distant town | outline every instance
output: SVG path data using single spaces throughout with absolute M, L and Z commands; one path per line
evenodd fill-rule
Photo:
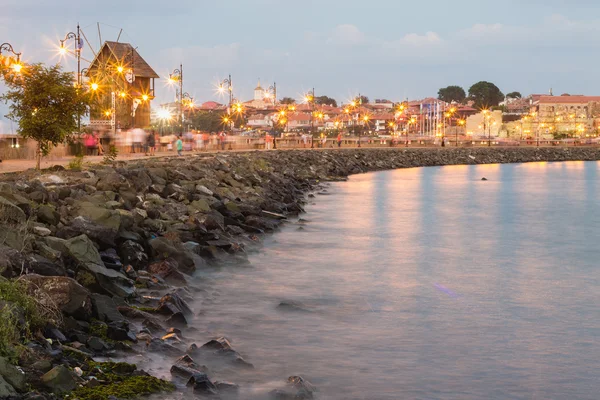
M 65 121 L 77 120 L 76 126 L 65 134 L 66 126 L 56 130 L 59 136 L 69 137 L 90 134 L 100 143 L 110 143 L 110 138 L 127 142 L 132 140 L 124 138 L 133 130 L 140 129 L 158 138 L 168 136 L 169 140 L 160 140 L 166 147 L 182 135 L 211 135 L 202 141 L 220 146 L 217 136 L 229 135 L 228 143 L 234 142 L 233 137 L 261 138 L 282 146 L 298 146 L 318 140 L 319 147 L 327 146 L 327 138 L 336 138 L 336 142 L 360 146 L 364 138 L 370 145 L 393 145 L 401 142 L 422 145 L 506 145 L 517 144 L 534 145 L 595 144 L 600 128 L 600 97 L 566 93 L 558 95 L 552 93 L 523 95 L 516 91 L 505 94 L 494 83 L 485 81 L 476 82 L 466 89 L 456 85 L 440 88 L 437 95 L 422 99 L 379 99 L 360 94 L 340 102 L 315 88 L 297 98 L 279 96 L 276 83 L 257 82 L 252 99 L 237 98 L 235 76 L 215 83 L 214 99 L 195 99 L 189 94 L 182 63 L 166 76 L 160 77 L 132 44 L 106 40 L 86 67 L 81 68 L 83 42 L 79 27 L 76 31 L 68 33 L 58 46 L 60 57 L 75 57 L 78 69 L 65 79 L 72 80 L 74 101 L 82 101 Z M 20 109 L 15 101 L 24 89 L 23 79 L 34 70 L 43 70 L 43 64 L 25 65 L 21 60 L 21 53 L 5 42 L 0 49 L 4 80 L 17 91 L 3 96 L 4 101 L 13 103 L 13 110 L 9 117 L 22 126 L 17 134 L 2 135 L 3 157 L 20 158 L 27 138 L 35 139 L 38 133 L 23 134 L 23 118 L 39 119 L 38 108 Z M 155 80 L 167 81 L 167 90 L 176 93 L 176 102 L 155 104 Z M 238 146 L 260 146 L 247 140 L 239 140 Z M 62 73 L 60 65 L 47 70 Z M 55 153 L 59 142 L 51 136 Z M 40 151 L 29 145 L 29 152 Z

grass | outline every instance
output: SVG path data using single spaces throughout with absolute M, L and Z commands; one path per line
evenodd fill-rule
M 81 171 L 83 164 L 84 155 L 77 155 L 74 159 L 70 161 L 68 165 L 68 169 L 75 171 Z
M 17 280 L 7 280 L 2 278 L 0 281 L 0 301 L 2 304 L 0 311 L 0 356 L 5 356 L 11 358 L 15 358 L 15 346 L 19 343 L 21 336 L 26 337 L 31 337 L 34 331 L 41 328 L 45 325 L 44 311 L 36 300 L 36 299 L 28 295 L 26 286 L 21 282 Z

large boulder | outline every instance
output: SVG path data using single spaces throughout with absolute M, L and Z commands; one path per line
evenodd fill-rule
M 26 218 L 26 215 L 24 211 L 16 205 L 5 198 L 0 196 L 0 222 L 21 223 L 25 222 Z
M 78 281 L 95 291 L 103 291 L 114 296 L 125 297 L 129 297 L 135 293 L 134 283 L 120 272 L 106 268 L 97 249 L 88 237 L 84 235 L 81 235 L 65 241 L 65 247 L 68 255 L 76 265 Z
M 110 210 L 93 203 L 84 201 L 77 203 L 79 215 L 83 216 L 89 219 L 91 222 L 102 225 L 116 232 L 119 230 L 121 223 L 121 217 L 118 211 Z
M 152 274 L 158 276 L 163 279 L 167 282 L 174 285 L 181 286 L 185 286 L 187 283 L 185 276 L 178 270 L 176 261 L 171 259 L 167 259 L 162 261 L 151 264 L 147 267 L 147 271 Z
M 59 276 L 49 277 L 33 274 L 23 275 L 21 279 L 27 283 L 27 290 L 33 296 L 43 305 L 50 307 L 57 307 L 66 315 L 82 320 L 89 320 L 92 315 L 92 304 L 90 292 L 73 279 L 68 277 Z
M 192 274 L 197 268 L 197 266 L 202 266 L 204 262 L 200 257 L 193 253 L 184 249 L 183 247 L 176 245 L 164 237 L 159 237 L 149 241 L 149 244 L 153 252 L 154 257 L 158 259 L 164 259 L 171 258 L 176 261 L 180 270 L 185 273 Z
M 60 215 L 53 206 L 45 204 L 39 207 L 37 211 L 37 219 L 41 222 L 49 225 L 54 226 L 58 224 L 60 220 Z
M 69 225 L 60 230 L 60 234 L 57 235 L 67 239 L 84 234 L 98 243 L 103 247 L 111 247 L 115 246 L 115 240 L 117 235 L 117 231 L 110 227 L 92 221 L 88 218 L 79 215 L 78 217 L 74 218 Z
M 21 392 L 25 391 L 26 387 L 26 383 L 25 374 L 20 370 L 13 365 L 9 363 L 7 359 L 0 357 L 0 376 L 9 384 L 16 389 Z
M 77 382 L 73 374 L 67 368 L 61 365 L 55 367 L 41 377 L 41 380 L 47 388 L 48 387 L 53 393 L 61 395 L 69 393 L 77 387 Z
M 93 312 L 94 316 L 99 320 L 106 323 L 126 321 L 125 317 L 117 310 L 117 305 L 111 297 L 101 294 L 95 293 L 91 295 L 92 300 Z
M 149 260 L 147 255 L 143 247 L 138 243 L 132 240 L 127 240 L 121 244 L 118 249 L 118 253 L 124 266 L 130 265 L 136 270 L 142 269 L 147 265 Z
M 5 398 L 12 398 L 17 395 L 17 393 L 15 389 L 9 384 L 6 381 L 1 375 L 0 378 L 0 398 L 4 399 Z
M 64 276 L 66 273 L 65 267 L 38 254 L 30 254 L 27 258 L 27 271 L 37 274 L 45 276 Z

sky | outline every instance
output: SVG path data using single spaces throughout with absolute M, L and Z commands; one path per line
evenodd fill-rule
M 600 58 L 600 3 L 595 0 L 505 0 L 501 1 L 437 0 L 407 2 L 400 0 L 305 0 L 301 1 L 267 0 L 180 0 L 176 2 L 149 0 L 68 1 L 64 0 L 2 0 L 0 19 L 0 42 L 10 42 L 27 62 L 61 63 L 67 70 L 76 70 L 74 58 L 58 58 L 56 49 L 60 40 L 79 23 L 93 50 L 99 50 L 98 22 L 103 40 L 115 40 L 122 29 L 120 41 L 132 43 L 141 55 L 163 79 L 156 81 L 156 104 L 174 100 L 175 90 L 165 84 L 165 77 L 182 63 L 184 72 L 184 89 L 199 103 L 210 100 L 227 102 L 215 92 L 215 85 L 231 73 L 236 98 L 250 100 L 258 79 L 265 88 L 276 81 L 279 98 L 286 96 L 298 99 L 314 87 L 316 96 L 327 95 L 343 102 L 360 93 L 372 99 L 384 98 L 395 101 L 435 96 L 440 87 L 459 85 L 467 90 L 475 81 L 486 80 L 494 83 L 505 93 L 519 90 L 523 95 L 547 92 L 600 95 L 600 81 L 594 79 Z M 12 130 L 4 115 L 7 106 L 0 104 L 0 133 Z M 94 55 L 86 42 L 82 57 L 91 60 Z

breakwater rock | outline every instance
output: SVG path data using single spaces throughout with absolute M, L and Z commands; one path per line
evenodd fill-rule
M 197 156 L 160 158 L 91 166 L 82 171 L 69 171 L 59 166 L 43 172 L 27 171 L 0 177 L 0 388 L 0 396 L 43 399 L 70 394 L 79 399 L 126 398 L 141 394 L 178 390 L 182 393 L 214 396 L 238 389 L 236 384 L 211 381 L 211 365 L 199 364 L 215 360 L 232 368 L 253 369 L 251 352 L 240 355 L 226 338 L 215 338 L 205 344 L 187 343 L 186 329 L 194 314 L 188 304 L 194 295 L 188 288 L 196 272 L 229 259 L 243 260 L 248 249 L 260 241 L 260 235 L 275 230 L 286 218 L 302 213 L 306 193 L 328 180 L 340 180 L 351 174 L 387 169 L 442 165 L 600 159 L 600 150 L 594 148 L 436 149 L 413 149 L 395 148 L 202 154 Z M 172 364 L 170 381 L 159 380 L 129 364 L 93 361 L 95 357 L 112 357 L 156 351 Z M 312 397 L 312 386 L 301 377 L 282 378 L 282 387 L 271 394 L 276 398 L 300 398 Z

